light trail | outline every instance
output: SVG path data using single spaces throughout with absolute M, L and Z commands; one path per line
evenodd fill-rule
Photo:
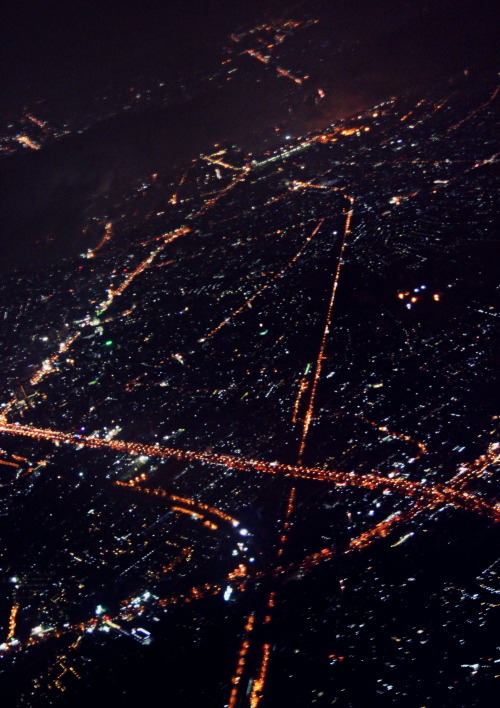
M 348 554 L 357 550 L 363 550 L 380 538 L 386 537 L 397 525 L 410 520 L 422 513 L 433 509 L 440 505 L 454 503 L 439 496 L 426 499 L 424 506 L 418 503 L 405 512 L 396 512 L 350 541 L 346 549 L 340 553 Z M 333 560 L 340 552 L 334 547 L 323 549 L 307 556 L 301 562 L 277 566 L 268 571 L 260 571 L 248 574 L 242 565 L 237 572 L 231 572 L 226 580 L 230 581 L 239 580 L 241 590 L 247 582 L 257 582 L 269 576 L 277 577 L 294 572 L 306 573 L 314 570 L 318 565 Z M 223 585 L 208 584 L 191 588 L 181 595 L 160 599 L 155 603 L 161 607 L 192 602 L 212 595 L 221 594 L 223 590 Z M 31 636 L 24 645 L 15 646 L 16 650 L 26 648 L 47 639 L 56 638 L 68 633 L 89 631 L 97 625 L 97 618 L 92 618 L 86 622 L 47 631 L 37 636 Z M 496 451 L 500 444 L 494 443 L 488 447 L 488 452 L 469 465 L 480 469 L 486 460 L 490 462 L 497 459 Z M 182 560 L 190 557 L 192 549 L 184 548 L 179 556 L 161 570 L 166 573 L 171 570 Z M 143 611 L 143 606 L 130 608 L 134 595 L 122 602 L 124 608 L 115 619 L 132 610 L 138 613 Z M 262 623 L 267 625 L 271 620 L 270 610 L 275 606 L 276 591 L 270 593 L 266 607 L 268 612 Z M 500 510 L 496 507 L 489 507 L 490 515 L 496 521 L 500 521 Z M 0 651 L 5 652 L 11 649 L 10 645 L 4 644 L 0 646 Z M 449 484 L 459 477 L 464 466 L 460 466 L 458 472 Z M 191 501 L 178 497 L 174 498 L 185 503 Z M 13 607 L 11 611 L 11 617 L 17 614 Z M 465 495 L 465 499 L 475 498 L 470 495 Z M 466 505 L 466 509 L 479 511 Z M 442 492 L 451 489 L 442 487 Z M 289 504 L 287 515 L 291 513 Z M 135 595 L 141 594 L 139 590 Z
M 240 167 L 236 167 L 230 164 L 219 159 L 214 159 L 210 156 L 206 156 L 201 159 L 207 162 L 223 167 L 230 170 L 238 172 L 245 171 L 245 168 Z
M 15 646 L 6 643 L 0 644 L 0 657 L 13 650 L 16 652 L 36 645 L 43 641 L 53 640 L 72 633 L 80 633 L 80 637 L 76 641 L 80 641 L 83 633 L 94 630 L 99 626 L 100 617 L 94 616 L 88 620 L 70 625 L 66 623 L 63 627 L 50 629 L 31 636 L 23 643 L 19 642 Z M 147 604 L 155 604 L 162 608 L 172 605 L 184 604 L 222 593 L 223 589 L 220 585 L 207 583 L 203 585 L 190 588 L 181 595 L 162 598 Z M 144 605 L 131 606 L 132 598 L 129 598 L 123 602 L 123 606 L 119 613 L 113 617 L 107 616 L 106 623 L 114 622 L 120 619 L 130 619 L 130 613 L 141 614 L 144 610 Z M 183 549 L 181 561 L 185 556 L 184 551 L 191 549 Z M 175 559 L 172 563 L 176 565 L 179 560 Z
M 9 627 L 8 631 L 7 642 L 13 639 L 15 635 L 16 625 L 16 619 L 19 608 L 19 604 L 14 604 L 11 609 L 9 619 Z
M 188 172 L 186 171 L 182 176 L 177 187 L 176 191 L 172 196 L 169 201 L 170 204 L 175 205 L 178 203 L 178 193 L 180 188 L 184 183 Z
M 385 538 L 396 526 L 408 521 L 424 510 L 424 508 L 417 505 L 405 512 L 397 512 L 384 519 L 368 530 L 363 532 L 349 542 L 348 546 L 343 551 L 339 551 L 335 546 L 324 548 L 319 551 L 308 555 L 300 561 L 276 567 L 271 571 L 273 575 L 277 576 L 284 575 L 291 573 L 306 573 L 311 572 L 319 565 L 326 562 L 329 562 L 340 555 L 347 555 L 355 551 L 365 549 L 375 541 L 381 538 Z M 266 572 L 261 572 L 259 576 L 263 576 Z
M 176 495 L 172 495 L 162 489 L 137 486 L 143 479 L 142 477 L 126 482 L 116 481 L 115 485 L 132 489 L 137 492 L 159 497 L 169 500 L 177 504 L 182 504 L 197 510 L 196 516 L 202 517 L 207 514 L 213 515 L 230 524 L 235 528 L 240 526 L 240 522 L 236 519 L 223 511 L 192 499 L 180 497 Z M 184 512 L 195 514 L 195 512 L 178 507 L 174 507 Z
M 137 266 L 121 284 L 116 290 L 109 289 L 107 300 L 98 307 L 101 314 L 109 308 L 113 302 L 115 298 L 120 296 L 136 278 L 139 275 L 150 266 L 160 252 L 169 244 L 181 236 L 190 233 L 191 229 L 185 225 L 160 237 L 163 241 L 148 257 Z
M 15 138 L 20 144 L 30 148 L 34 150 L 40 150 L 41 146 L 36 143 L 31 139 L 27 136 L 20 136 L 16 138 Z
M 262 658 L 258 677 L 254 680 L 250 694 L 249 701 L 251 708 L 257 708 L 263 696 L 263 692 L 266 678 L 271 648 L 271 644 L 265 643 L 262 648 Z
M 250 645 L 249 636 L 253 629 L 255 617 L 253 612 L 247 619 L 244 629 L 245 633 L 238 653 L 237 663 L 235 671 L 231 681 L 232 687 L 228 704 L 228 708 L 236 708 L 239 691 L 239 685 L 246 663 L 246 658 Z
M 293 513 L 295 505 L 296 487 L 292 486 L 289 493 L 287 501 L 287 506 L 285 512 L 285 517 L 281 528 L 281 532 L 277 554 L 278 560 L 283 554 L 286 543 L 288 539 L 288 534 L 291 527 L 290 519 Z
M 327 312 L 324 330 L 312 380 L 309 404 L 305 416 L 298 456 L 298 464 L 301 464 L 309 429 L 313 415 L 317 388 L 322 369 L 326 345 L 331 321 L 331 317 L 343 262 L 343 255 L 347 238 L 350 232 L 350 227 L 353 211 L 354 198 L 345 194 L 350 203 L 351 207 L 347 213 L 342 242 L 337 266 L 334 278 L 331 295 Z
M 418 503 L 405 512 L 396 512 L 350 541 L 347 548 L 343 553 L 348 554 L 356 550 L 362 550 L 379 538 L 385 538 L 397 525 L 408 522 L 425 511 L 430 512 L 439 506 L 439 502 L 429 500 L 423 505 Z M 466 465 L 460 465 L 457 473 L 448 483 L 448 488 L 462 487 L 470 481 L 480 475 L 489 465 L 498 462 L 500 458 L 500 443 L 489 444 L 486 454 L 480 456 L 473 462 Z M 277 575 L 288 573 L 292 571 L 310 572 L 319 564 L 331 560 L 338 555 L 337 550 L 333 547 L 323 549 L 307 556 L 298 564 L 290 564 L 286 566 L 278 566 L 272 572 Z M 497 507 L 495 520 L 500 521 L 499 511 Z M 261 571 L 260 576 L 265 575 Z M 394 547 L 399 544 L 393 544 Z
M 47 122 L 36 118 L 36 117 L 27 112 L 25 115 L 27 119 L 28 119 L 33 123 L 39 127 L 43 129 L 47 124 Z
M 305 376 L 300 379 L 298 392 L 296 397 L 292 413 L 292 423 L 296 424 L 297 420 L 299 411 L 300 403 L 303 393 L 308 389 L 309 383 Z
M 373 427 L 375 427 L 378 431 L 387 433 L 388 436 L 405 441 L 405 442 L 409 442 L 418 447 L 419 451 L 420 451 L 416 459 L 417 459 L 428 452 L 427 448 L 424 443 L 414 439 L 409 436 L 405 434 L 391 431 L 385 426 L 381 426 L 374 422 L 367 419 L 360 415 L 355 416 L 359 418 L 365 422 Z
M 242 305 L 237 308 L 202 338 L 198 339 L 198 343 L 202 343 L 212 337 L 231 321 L 244 311 L 246 307 L 250 307 L 252 302 L 260 295 L 264 292 L 280 278 L 284 275 L 287 270 L 299 259 L 305 249 L 318 232 L 325 220 L 323 217 L 317 224 L 312 232 L 307 238 L 300 248 L 288 263 L 277 273 L 269 278 L 269 280 L 259 289 L 252 294 Z
M 17 463 L 9 461 L 2 459 L 0 459 L 0 465 L 10 466 L 16 468 L 16 469 L 19 468 L 20 465 Z
M 487 452 L 479 457 L 471 463 L 463 463 L 458 467 L 458 471 L 452 479 L 448 482 L 448 486 L 457 489 L 463 489 L 466 485 L 482 476 L 488 467 L 500 461 L 500 443 L 493 443 L 488 446 Z
M 292 184 L 292 189 L 295 190 L 300 188 L 303 189 L 307 189 L 307 188 L 324 190 L 338 192 L 336 191 L 341 191 L 340 188 L 331 186 L 313 184 L 312 181 L 306 182 L 299 181 L 294 179 L 291 184 Z
M 226 187 L 219 192 L 215 196 L 211 198 L 202 206 L 200 210 L 194 213 L 190 218 L 195 218 L 204 215 L 208 211 L 213 208 L 218 201 L 223 197 L 240 182 L 246 178 L 248 170 L 246 170 L 240 174 Z
M 500 84 L 494 90 L 488 99 L 482 104 L 481 104 L 464 118 L 448 128 L 447 133 L 451 132 L 456 130 L 482 110 L 490 105 L 494 101 L 498 94 L 500 90 Z
M 202 599 L 214 595 L 221 594 L 223 590 L 222 586 L 207 583 L 203 585 L 190 588 L 185 594 L 178 596 L 174 596 L 158 600 L 157 603 L 160 607 L 166 607 L 172 604 L 188 604 L 194 601 Z
M 391 431 L 384 425 L 381 425 L 374 421 L 368 419 L 361 414 L 355 414 L 355 417 L 379 431 L 386 433 L 390 437 L 408 442 L 414 445 L 419 449 L 419 453 L 414 459 L 419 459 L 420 457 L 428 452 L 426 445 L 420 441 L 416 440 L 405 434 Z M 340 412 L 334 415 L 347 415 Z
M 295 83 L 299 85 L 303 84 L 303 80 L 298 77 L 294 76 L 290 71 L 282 68 L 278 66 L 276 69 L 278 74 L 293 81 Z
M 304 81 L 298 77 L 294 75 L 288 70 L 284 69 L 280 66 L 276 66 L 276 71 L 279 75 L 289 79 L 300 86 Z M 272 57 L 263 54 L 253 49 L 249 49 L 242 52 L 242 54 L 247 54 L 253 57 L 259 61 L 267 65 Z
M 408 521 L 421 511 L 420 507 L 416 506 L 404 513 L 398 512 L 394 513 L 368 530 L 360 534 L 355 538 L 350 541 L 346 553 L 349 553 L 355 550 L 360 550 L 365 548 L 377 539 L 386 537 L 395 525 L 399 525 L 404 521 Z
M 203 253 L 195 253 L 197 254 L 188 255 L 175 259 L 170 259 L 166 261 L 162 261 L 156 264 L 156 268 L 164 267 L 180 263 L 187 260 L 192 260 L 200 257 Z
M 344 247 L 349 230 L 353 207 L 354 198 L 348 197 L 352 208 L 347 214 L 342 243 L 330 301 L 326 317 L 325 326 L 318 354 L 311 390 L 308 408 L 303 423 L 302 434 L 297 459 L 297 465 L 301 465 L 303 455 L 305 448 L 308 429 L 313 415 L 316 389 L 321 372 L 322 362 L 331 319 L 331 315 L 338 283 Z M 262 655 L 258 677 L 254 681 L 249 700 L 250 708 L 256 708 L 262 699 L 270 652 L 270 647 L 267 643 L 262 645 Z M 283 555 L 291 526 L 290 519 L 294 511 L 296 492 L 296 487 L 292 485 L 289 492 L 285 517 L 281 526 L 277 555 L 277 561 Z M 268 624 L 272 619 L 272 609 L 275 599 L 276 592 L 271 590 L 267 605 L 268 609 L 263 624 Z M 304 377 L 301 382 L 293 413 L 292 420 L 295 419 L 303 388 Z
M 326 548 L 307 556 L 299 563 L 292 563 L 282 566 L 278 566 L 269 571 L 259 571 L 249 575 L 245 573 L 229 573 L 228 581 L 245 578 L 244 583 L 260 581 L 269 575 L 276 577 L 298 571 L 302 573 L 310 572 L 320 564 L 334 559 L 338 554 L 336 548 Z M 380 522 L 373 528 L 352 539 L 344 553 L 364 549 L 372 542 L 387 535 L 394 523 L 408 520 L 424 509 L 415 508 L 404 514 L 397 513 Z M 159 599 L 152 603 L 164 608 L 174 605 L 191 603 L 223 592 L 223 585 L 205 583 L 203 586 L 195 586 L 178 595 Z M 57 638 L 76 631 L 82 633 L 76 641 L 79 642 L 84 632 L 95 629 L 98 623 L 98 617 L 93 617 L 86 621 L 65 627 L 52 629 L 39 634 L 30 636 L 24 645 L 15 645 L 17 650 L 29 647 L 49 639 Z M 122 608 L 118 614 L 108 620 L 130 619 L 130 614 L 142 614 L 144 605 L 132 605 L 137 596 L 141 595 L 142 591 L 138 590 L 121 603 Z M 243 640 L 239 655 L 246 657 L 249 647 L 248 636 L 254 627 L 255 613 L 252 613 L 248 619 L 245 627 L 246 635 Z M 161 570 L 161 573 L 169 572 L 183 560 L 190 560 L 192 548 L 184 548 L 177 557 Z M 232 681 L 233 687 L 231 695 L 237 694 L 239 681 L 245 667 L 246 658 L 242 664 L 238 659 L 235 675 Z M 275 605 L 276 591 L 271 591 L 265 610 L 269 613 Z M 4 643 L 0 648 L 0 652 L 8 651 L 11 647 Z M 271 620 L 271 615 L 267 613 L 262 624 L 268 624 Z
M 387 492 L 420 499 L 425 499 L 441 504 L 450 504 L 456 507 L 486 515 L 496 520 L 500 520 L 500 508 L 489 504 L 478 496 L 442 485 L 430 485 L 397 477 L 387 477 L 379 475 L 375 472 L 359 475 L 352 472 L 271 462 L 255 459 L 249 459 L 234 455 L 199 452 L 117 440 L 83 436 L 29 426 L 0 422 L 0 432 L 28 437 L 34 439 L 51 441 L 57 444 L 65 443 L 77 447 L 86 447 L 96 449 L 109 449 L 129 454 L 199 462 L 220 466 L 238 471 L 259 472 L 293 478 L 321 481 L 340 486 L 350 486 L 373 490 L 384 487 Z
M 495 153 L 488 158 L 486 158 L 476 163 L 446 180 L 445 180 L 440 184 L 433 184 L 434 189 L 432 191 L 433 194 L 437 193 L 440 189 L 445 189 L 465 175 L 468 174 L 474 170 L 481 168 L 487 165 L 491 165 L 496 164 L 499 153 Z
M 87 250 L 87 258 L 93 258 L 98 251 L 102 249 L 105 244 L 112 238 L 113 234 L 113 226 L 112 222 L 107 222 L 105 227 L 105 231 L 103 236 L 99 243 L 92 249 Z

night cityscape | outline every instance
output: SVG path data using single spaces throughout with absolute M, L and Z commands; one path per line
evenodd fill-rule
M 498 688 L 499 527 L 498 285 L 499 81 L 495 3 L 460 0 L 262 2 L 145 2 L 16 6 L 6 12 L 0 128 L 1 223 L 0 262 L 0 687 L 3 706 L 201 706 L 208 708 L 457 708 L 493 706 Z

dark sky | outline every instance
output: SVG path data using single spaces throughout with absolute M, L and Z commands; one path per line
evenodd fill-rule
M 34 94 L 73 89 L 81 84 L 85 86 L 99 83 L 167 66 L 178 68 L 191 57 L 198 61 L 202 60 L 207 47 L 221 39 L 240 23 L 250 22 L 265 10 L 278 10 L 294 3 L 259 0 L 103 0 L 59 0 L 55 2 L 22 0 L 18 3 L 4 3 L 2 13 L 2 37 L 4 102 L 31 99 Z

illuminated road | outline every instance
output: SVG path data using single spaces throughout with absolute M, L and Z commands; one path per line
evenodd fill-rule
M 372 473 L 361 475 L 354 473 L 297 465 L 290 465 L 240 457 L 235 455 L 191 451 L 117 440 L 83 436 L 46 429 L 9 423 L 3 420 L 0 424 L 0 432 L 42 440 L 51 441 L 57 444 L 66 443 L 78 447 L 84 447 L 96 449 L 109 449 L 129 454 L 189 461 L 194 461 L 221 466 L 239 471 L 256 472 L 314 481 L 326 482 L 339 486 L 348 486 L 371 489 L 385 487 L 388 492 L 430 501 L 441 504 L 447 504 L 470 511 L 486 515 L 496 520 L 500 520 L 500 509 L 472 494 L 441 485 L 432 485 L 412 481 L 399 477 L 386 477 Z

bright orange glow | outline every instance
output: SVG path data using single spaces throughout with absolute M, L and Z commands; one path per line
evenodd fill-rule
M 20 136 L 15 139 L 19 142 L 19 143 L 27 146 L 34 150 L 40 150 L 41 146 L 35 143 L 27 136 Z
M 11 609 L 9 619 L 9 628 L 8 632 L 7 641 L 8 641 L 14 638 L 16 626 L 16 619 L 19 608 L 19 604 L 14 604 Z
M 262 659 L 258 676 L 253 683 L 249 701 L 251 708 L 257 708 L 262 698 L 267 672 L 271 648 L 270 644 L 263 644 L 262 653 Z
M 360 130 L 362 128 L 348 128 L 340 131 L 340 134 L 343 136 L 349 136 L 354 134 Z

